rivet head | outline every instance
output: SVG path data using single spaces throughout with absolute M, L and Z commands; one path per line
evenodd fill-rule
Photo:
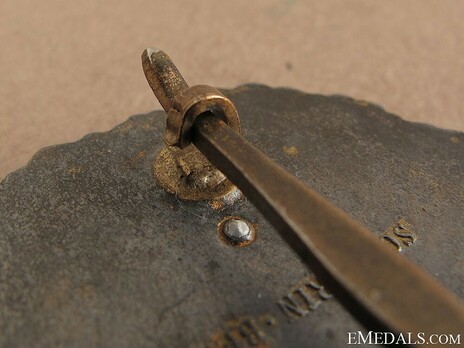
M 224 218 L 218 225 L 218 230 L 220 238 L 226 243 L 233 246 L 245 246 L 251 244 L 256 238 L 256 231 L 254 226 L 248 221 L 240 217 L 233 216 Z

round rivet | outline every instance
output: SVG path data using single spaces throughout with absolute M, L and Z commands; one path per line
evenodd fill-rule
M 248 221 L 240 217 L 233 216 L 224 218 L 219 224 L 218 227 L 219 237 L 226 243 L 233 246 L 238 246 L 242 247 L 251 244 L 256 238 L 256 231 L 254 226 Z

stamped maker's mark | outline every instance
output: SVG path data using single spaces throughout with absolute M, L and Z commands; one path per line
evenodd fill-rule
M 292 319 L 305 316 L 316 309 L 322 302 L 330 299 L 333 296 L 325 290 L 324 286 L 319 283 L 319 281 L 312 274 L 301 279 L 299 283 L 280 300 L 278 302 L 279 307 L 281 308 L 288 317 Z
M 400 219 L 395 225 L 388 228 L 381 236 L 383 240 L 388 242 L 393 246 L 399 251 L 402 251 L 405 246 L 410 247 L 417 239 L 417 234 L 412 230 L 412 225 L 404 220 L 405 219 Z
M 240 317 L 236 319 L 227 321 L 226 325 L 220 330 L 211 336 L 211 342 L 210 347 L 215 348 L 224 348 L 241 347 L 245 348 L 250 347 L 266 347 L 270 345 L 273 340 L 269 334 L 270 329 L 275 328 L 277 324 L 276 320 L 270 315 L 266 314 L 257 317 L 247 316 Z

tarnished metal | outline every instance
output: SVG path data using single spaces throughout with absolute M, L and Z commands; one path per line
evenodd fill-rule
M 166 147 L 160 151 L 153 164 L 153 170 L 155 178 L 167 191 L 175 195 L 180 199 L 187 200 L 215 200 L 224 204 L 229 204 L 239 198 L 240 194 L 234 185 L 197 150 L 193 145 L 183 149 L 173 146 Z
M 189 87 L 180 73 L 167 54 L 162 51 L 155 48 L 147 48 L 142 55 L 142 63 L 144 73 L 149 84 L 164 110 L 167 112 L 173 107 L 173 101 L 176 96 Z
M 278 166 L 237 133 L 238 115 L 229 99 L 210 97 L 210 87 L 197 87 L 178 92 L 174 97 L 173 108 L 169 109 L 167 124 L 167 144 L 183 147 L 183 140 L 188 145 L 193 137 L 194 143 L 204 155 L 234 183 L 238 186 L 300 255 L 352 313 L 369 329 L 386 330 L 397 333 L 406 332 L 432 334 L 438 332 L 447 332 L 457 334 L 464 328 L 464 306 L 428 275 L 398 254 L 386 249 L 378 239 L 340 210 L 334 207 L 296 178 Z M 394 289 L 407 289 L 411 283 L 415 283 L 415 292 L 408 297 Z M 166 65 L 172 65 L 171 71 L 180 76 L 172 61 L 159 54 L 159 60 L 167 60 Z M 158 84 L 163 80 L 164 74 L 153 80 Z M 169 81 L 160 84 L 169 90 Z M 283 148 L 291 156 L 296 151 Z M 229 124 L 225 115 L 232 115 Z M 195 130 L 195 137 L 191 133 L 192 124 Z M 163 99 L 169 92 L 161 94 Z M 145 50 L 144 57 L 150 55 Z M 223 105 L 223 100 L 229 101 Z
M 191 138 L 192 128 L 196 118 L 200 115 L 206 112 L 213 112 L 216 116 L 224 121 L 236 132 L 240 134 L 240 124 L 237 111 L 231 101 L 216 89 L 209 86 L 200 85 L 191 87 L 177 95 L 173 101 L 173 107 L 167 112 L 166 127 L 164 138 L 167 145 L 183 148 L 191 144 Z
M 189 87 L 167 54 L 157 49 L 149 48 L 142 53 L 142 66 L 148 82 L 154 93 L 167 113 L 166 126 L 164 133 L 164 138 L 167 148 L 161 151 L 154 164 L 154 174 L 159 183 L 169 192 L 185 200 L 219 200 L 226 201 L 238 196 L 233 192 L 235 188 L 233 184 L 202 155 L 194 146 L 190 146 L 193 123 L 198 115 L 211 110 L 236 131 L 240 133 L 240 124 L 237 112 L 232 102 L 216 89 L 209 86 L 197 86 Z
M 235 131 L 239 133 L 241 132 L 239 116 L 232 102 L 214 87 L 204 85 L 200 85 L 189 87 L 176 67 L 168 55 L 158 49 L 148 48 L 142 53 L 142 64 L 145 75 L 150 86 L 163 107 L 167 113 L 166 128 L 164 135 L 164 140 L 168 146 L 177 146 L 181 148 L 187 147 L 191 142 L 191 133 L 192 127 L 196 118 L 203 113 L 208 112 L 212 112 L 230 126 Z
M 254 204 L 309 265 L 314 272 L 348 309 L 370 330 L 387 331 L 398 334 L 408 332 L 417 335 L 421 332 L 429 335 L 439 332 L 460 334 L 464 327 L 464 307 L 459 300 L 428 275 L 399 254 L 388 249 L 366 229 L 273 162 L 265 155 L 232 130 L 212 113 L 200 117 L 195 125 L 194 143 L 207 158 L 229 177 Z M 414 291 L 408 292 L 413 283 Z
M 230 216 L 223 219 L 218 225 L 218 229 L 219 237 L 226 243 L 230 245 L 241 247 L 249 245 L 256 240 L 256 230 L 252 223 L 240 217 L 236 216 Z
M 135 116 L 108 132 L 91 134 L 74 143 L 49 147 L 38 152 L 27 166 L 9 175 L 0 184 L 0 347 L 220 347 L 346 347 L 349 332 L 365 329 L 325 290 L 325 283 L 315 276 L 248 199 L 239 199 L 232 206 L 219 201 L 183 201 L 168 193 L 153 178 L 153 161 L 164 146 L 161 138 L 165 127 L 164 110 Z M 386 249 L 395 249 L 383 237 L 384 233 L 401 225 L 403 237 L 393 234 L 403 248 L 400 253 L 425 269 L 460 298 L 464 298 L 464 213 L 464 134 L 407 122 L 375 106 L 344 97 L 312 95 L 287 89 L 248 85 L 221 92 L 233 101 L 241 117 L 244 136 L 280 165 L 367 227 Z M 258 239 L 247 247 L 235 248 L 224 244 L 218 236 L 217 223 L 227 216 L 239 216 L 258 226 Z M 406 297 L 414 296 L 416 285 L 411 281 L 408 287 L 391 290 Z M 357 247 L 355 239 L 345 248 L 354 258 L 366 251 Z M 411 232 L 417 237 L 411 246 L 405 244 Z M 375 266 L 370 263 L 360 266 L 360 272 Z

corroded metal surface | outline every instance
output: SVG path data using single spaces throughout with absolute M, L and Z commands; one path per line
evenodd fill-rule
M 158 49 L 148 48 L 142 54 L 142 66 L 147 80 L 151 88 L 162 106 L 167 113 L 166 128 L 164 134 L 164 140 L 168 146 L 177 146 L 181 148 L 187 147 L 191 142 L 191 129 L 196 118 L 200 115 L 206 112 L 214 112 L 214 114 L 225 122 L 235 131 L 241 133 L 240 121 L 235 107 L 231 101 L 219 91 L 213 87 L 205 85 L 197 85 L 189 87 L 176 67 L 168 55 Z
M 394 251 L 385 248 L 384 244 L 368 230 L 276 163 L 240 135 L 238 114 L 232 102 L 213 87 L 205 86 L 196 86 L 180 91 L 176 82 L 185 81 L 170 58 L 163 51 L 148 49 L 142 53 L 142 65 L 149 84 L 167 113 L 167 124 L 164 140 L 170 147 L 160 153 L 171 153 L 172 160 L 168 157 L 160 155 L 155 162 L 155 175 L 162 186 L 178 196 L 185 186 L 190 193 L 193 187 L 197 189 L 197 198 L 205 191 L 214 197 L 217 193 L 217 188 L 226 177 L 236 185 L 308 265 L 350 313 L 368 329 L 401 336 L 406 333 L 415 337 L 430 337 L 438 332 L 445 332 L 450 335 L 460 335 L 464 325 L 464 304 L 419 267 Z M 219 228 L 225 241 L 237 245 L 243 245 L 253 240 L 250 225 L 240 219 L 227 221 Z M 403 232 L 404 224 L 399 224 L 394 238 L 383 237 L 395 245 L 395 238 L 411 237 Z M 190 139 L 194 146 L 192 151 L 183 150 L 182 139 Z M 397 289 L 408 289 L 411 283 L 415 284 L 414 294 L 406 294 Z M 291 154 L 296 152 L 289 147 L 285 153 Z M 406 241 L 407 246 L 413 243 L 414 239 Z M 168 186 L 175 182 L 175 189 Z
M 459 335 L 464 327 L 464 306 L 460 301 L 425 272 L 396 252 L 386 248 L 382 241 L 361 225 L 294 176 L 279 166 L 213 114 L 207 114 L 200 117 L 194 126 L 195 132 L 194 143 L 203 154 L 232 180 L 243 193 L 255 206 L 308 265 L 315 274 L 346 308 L 369 330 L 399 334 L 410 333 L 416 338 L 419 334 L 428 337 L 438 332 Z M 413 283 L 415 292 L 409 294 L 397 289 L 409 289 Z M 398 230 L 396 237 L 407 237 Z
M 193 145 L 183 149 L 173 146 L 164 147 L 157 156 L 153 164 L 153 172 L 156 180 L 165 190 L 175 195 L 180 199 L 185 200 L 207 200 L 228 201 L 233 200 L 240 195 L 235 186 L 201 154 L 199 150 Z
M 236 343 L 240 346 L 259 344 L 300 347 L 345 346 L 347 333 L 361 328 L 328 293 L 294 253 L 247 200 L 242 199 L 230 206 L 223 202 L 182 202 L 166 192 L 153 181 L 152 162 L 161 149 L 164 118 L 160 112 L 134 117 L 110 132 L 90 135 L 78 142 L 47 148 L 36 154 L 28 166 L 8 176 L 0 185 L 0 316 L 1 344 L 7 346 L 47 346 L 59 344 L 69 346 L 204 346 Z M 235 104 L 240 114 L 245 137 L 287 169 L 382 238 L 390 231 L 384 245 L 390 248 L 392 238 L 403 247 L 403 253 L 427 270 L 458 296 L 464 298 L 464 239 L 462 235 L 464 203 L 464 134 L 405 122 L 375 106 L 347 98 L 315 96 L 284 89 L 271 89 L 260 86 L 244 86 L 225 93 Z M 228 246 L 220 240 L 216 231 L 217 225 L 225 216 L 240 216 L 257 226 L 258 235 L 255 242 L 241 249 Z
M 214 87 L 199 85 L 190 88 L 168 55 L 158 49 L 148 48 L 142 54 L 142 65 L 147 81 L 167 114 L 166 125 L 163 138 L 167 148 L 161 151 L 154 164 L 154 174 L 159 184 L 169 192 L 174 194 L 181 199 L 188 200 L 227 199 L 226 195 L 233 195 L 235 188 L 230 181 L 205 158 L 191 143 L 191 132 L 195 119 L 202 113 L 212 111 L 237 132 L 241 132 L 240 122 L 237 111 L 232 102 Z

